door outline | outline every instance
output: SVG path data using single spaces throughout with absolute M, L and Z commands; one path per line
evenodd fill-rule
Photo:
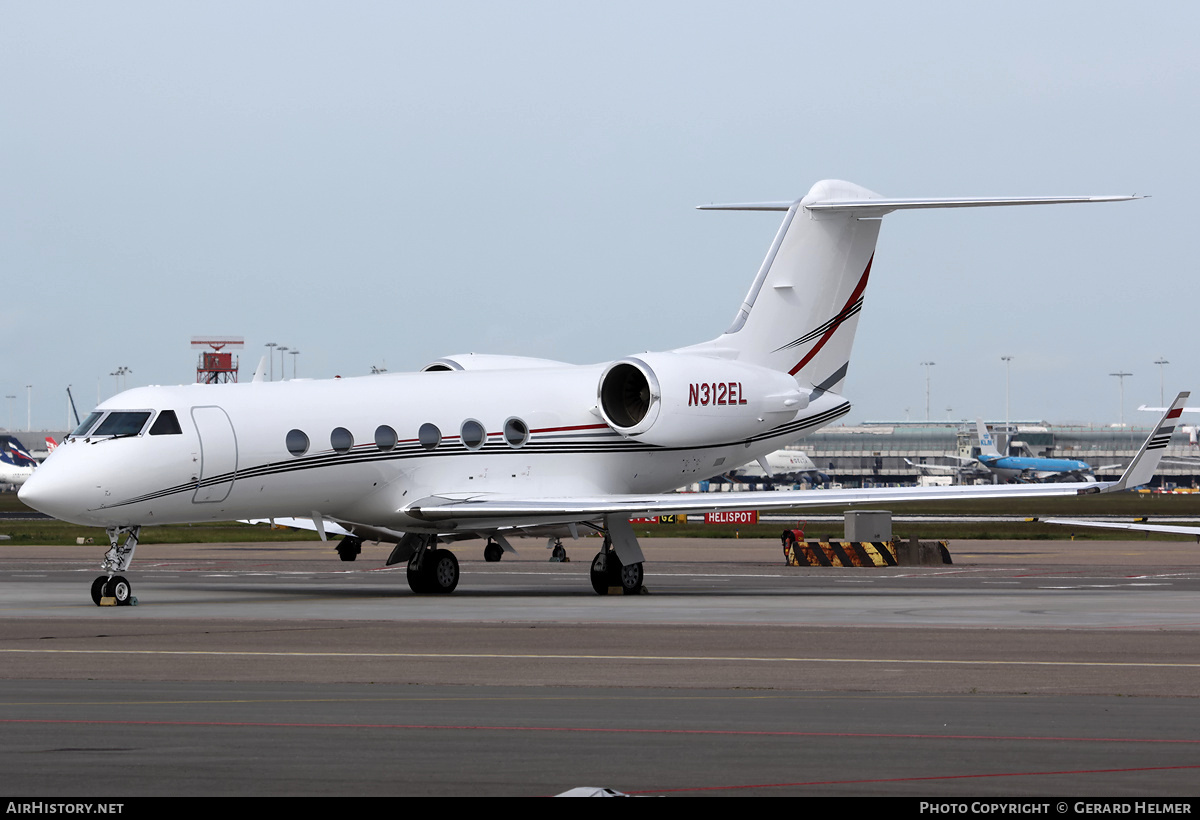
M 192 503 L 216 503 L 224 501 L 228 496 L 236 479 L 238 460 L 238 448 L 235 430 L 227 413 L 218 405 L 192 407 L 190 411 L 199 441 L 200 455 L 200 471 Z M 230 480 L 204 487 L 205 480 L 219 475 L 230 474 Z

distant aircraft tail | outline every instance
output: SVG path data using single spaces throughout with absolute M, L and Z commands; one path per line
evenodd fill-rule
M 943 199 L 887 199 L 852 183 L 829 179 L 816 184 L 798 201 L 700 206 L 706 210 L 786 211 L 786 216 L 731 327 L 715 340 L 679 350 L 734 359 L 790 373 L 800 385 L 840 393 L 847 371 L 855 332 L 872 266 L 881 217 L 895 210 L 958 207 L 971 207 L 1127 200 L 1131 196 Z
M 48 436 L 44 438 L 46 443 L 48 453 L 51 453 L 57 448 L 58 444 L 52 437 Z
M 14 463 L 19 463 L 24 462 L 32 464 L 37 464 L 36 459 L 25 449 L 23 445 L 14 438 L 10 437 L 8 442 L 10 448 L 16 457 Z
M 982 419 L 977 419 L 976 424 L 977 434 L 981 455 L 992 456 L 999 456 L 1000 454 L 996 446 L 993 438 Z

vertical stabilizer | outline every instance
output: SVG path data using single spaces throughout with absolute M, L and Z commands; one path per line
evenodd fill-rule
M 990 456 L 999 456 L 1000 454 L 995 444 L 995 441 L 982 419 L 976 419 L 976 426 L 981 455 Z
M 786 211 L 785 219 L 731 327 L 717 339 L 677 351 L 731 358 L 789 373 L 801 384 L 839 393 L 845 379 L 856 327 L 871 269 L 881 217 L 896 210 L 1014 206 L 1127 201 L 1139 196 L 974 197 L 970 198 L 885 198 L 852 183 L 827 179 L 814 185 L 806 196 L 794 202 L 752 203 L 700 206 L 706 210 Z
M 839 391 L 845 378 L 858 318 L 869 276 L 880 223 L 879 215 L 837 210 L 814 211 L 805 207 L 810 204 L 879 199 L 878 195 L 851 183 L 829 179 L 816 184 L 804 198 L 787 206 L 786 216 L 731 327 L 719 338 L 688 350 L 732 351 L 737 359 L 792 374 L 801 383 L 823 390 Z

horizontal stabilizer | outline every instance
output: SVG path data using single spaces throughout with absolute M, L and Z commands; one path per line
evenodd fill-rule
M 1007 197 L 945 198 L 875 198 L 855 200 L 820 200 L 807 203 L 806 208 L 814 212 L 845 212 L 867 217 L 881 216 L 899 210 L 949 208 L 986 207 L 1128 201 L 1145 197 L 1138 195 L 1113 195 L 1109 196 Z M 786 211 L 800 201 L 715 204 L 696 206 L 701 210 L 759 211 Z

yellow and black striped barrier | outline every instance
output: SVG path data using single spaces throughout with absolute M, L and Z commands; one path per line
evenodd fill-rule
M 897 566 L 895 545 L 891 542 L 802 541 L 785 544 L 785 551 L 788 566 L 863 567 Z
M 783 540 L 784 555 L 788 566 L 853 567 L 874 567 L 952 564 L 947 541 L 928 542 L 906 541 L 873 542 L 819 541 L 797 540 L 785 532 Z

